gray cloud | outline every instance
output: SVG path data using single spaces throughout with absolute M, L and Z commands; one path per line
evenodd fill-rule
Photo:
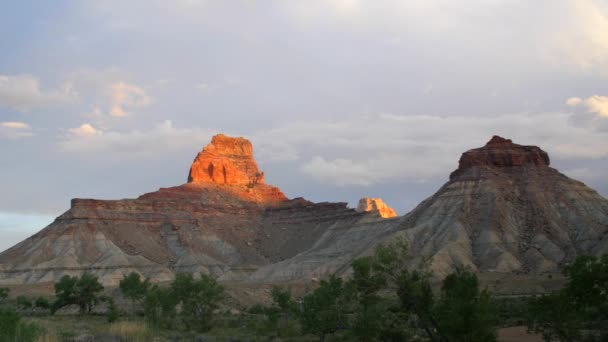
M 33 109 L 61 103 L 68 103 L 74 101 L 78 95 L 73 88 L 72 84 L 68 82 L 56 89 L 46 90 L 42 90 L 38 79 L 31 75 L 22 74 L 20 75 L 0 75 L 0 105 L 13 108 L 21 111 L 25 111 Z

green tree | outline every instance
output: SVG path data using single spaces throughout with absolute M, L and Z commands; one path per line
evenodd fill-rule
M 86 272 L 79 278 L 66 275 L 61 278 L 55 285 L 56 300 L 53 304 L 52 308 L 52 312 L 54 312 L 62 307 L 69 305 L 78 305 L 81 313 L 90 313 L 94 305 L 98 303 L 99 299 L 99 293 L 103 291 L 104 287 L 99 282 L 96 276 Z
M 409 340 L 418 335 L 418 327 L 422 327 L 431 340 L 439 340 L 438 327 L 432 316 L 430 308 L 433 304 L 433 295 L 430 284 L 430 273 L 424 260 L 416 264 L 409 252 L 407 241 L 403 239 L 398 239 L 389 244 L 378 245 L 372 256 L 360 258 L 353 262 L 353 276 L 352 281 L 356 290 L 356 295 L 358 306 L 355 311 L 355 317 L 353 332 L 359 339 L 372 341 L 377 340 Z
M 580 256 L 570 265 L 564 268 L 564 273 L 568 279 L 565 287 L 558 292 L 540 297 L 531 302 L 528 329 L 542 333 L 546 341 L 560 340 L 565 341 L 603 341 L 608 340 L 608 254 L 601 257 Z
M 477 275 L 469 270 L 457 269 L 455 273 L 450 274 L 443 280 L 440 298 L 436 307 L 436 317 L 442 332 L 452 341 L 473 342 L 486 342 L 496 341 L 497 337 L 496 329 L 497 321 L 497 311 L 494 306 L 490 293 L 486 290 L 480 291 Z
M 348 326 L 348 304 L 351 299 L 349 294 L 349 290 L 342 279 L 332 274 L 329 279 L 320 281 L 320 286 L 303 298 L 300 316 L 300 320 L 305 333 L 309 333 L 318 336 L 323 341 L 328 336 Z
M 141 304 L 150 286 L 150 283 L 148 279 L 142 281 L 140 275 L 135 272 L 131 272 L 131 273 L 123 277 L 119 284 L 120 289 L 124 296 L 130 300 L 132 304 L 133 313 L 135 313 L 137 304 Z
M 196 279 L 190 274 L 177 274 L 171 288 L 176 298 L 182 307 L 180 314 L 182 321 L 187 329 L 192 329 L 200 332 L 204 332 L 210 330 L 212 326 L 213 312 L 218 306 L 219 301 L 223 298 L 224 288 L 212 277 L 205 274 L 201 274 L 200 278 Z
M 176 312 L 176 307 L 178 302 L 171 288 L 163 288 L 156 285 L 151 286 L 147 292 L 143 302 L 144 306 L 144 311 L 147 322 L 152 326 L 158 328 L 166 328 L 170 329 L 174 328 Z

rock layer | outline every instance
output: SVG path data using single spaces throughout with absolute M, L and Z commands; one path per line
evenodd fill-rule
M 345 203 L 313 203 L 300 198 L 290 200 L 277 188 L 263 183 L 250 143 L 242 138 L 231 138 L 219 135 L 197 157 L 192 165 L 190 183 L 142 195 L 138 198 L 113 201 L 74 199 L 71 208 L 40 232 L 0 254 L 0 285 L 54 282 L 65 274 L 75 275 L 87 271 L 97 274 L 105 285 L 115 285 L 126 272 L 137 271 L 157 282 L 171 279 L 176 272 L 203 272 L 215 274 L 222 281 L 242 284 L 308 281 L 332 273 L 349 274 L 352 259 L 370 253 L 376 245 L 402 237 L 409 239 L 412 254 L 418 259 L 428 258 L 435 273 L 443 276 L 457 266 L 468 266 L 480 272 L 497 272 L 533 274 L 558 270 L 581 254 L 599 255 L 608 252 L 608 201 L 582 183 L 569 178 L 550 167 L 548 155 L 538 147 L 518 145 L 496 136 L 484 147 L 465 152 L 447 183 L 407 215 L 389 220 L 378 215 L 383 202 L 367 198 L 359 212 L 348 208 Z M 222 171 L 218 177 L 215 171 L 218 166 Z M 368 212 L 369 208 L 378 208 L 378 212 Z
M 253 157 L 253 147 L 250 141 L 242 137 L 236 138 L 225 136 L 227 135 L 219 134 L 212 138 L 211 143 L 204 148 L 196 157 L 191 167 L 188 178 L 189 183 L 246 184 L 247 185 L 265 184 L 264 173 L 259 170 L 256 160 Z
M 359 200 L 358 205 L 356 209 L 357 212 L 370 212 L 379 214 L 382 218 L 389 218 L 396 217 L 397 215 L 396 211 L 392 208 L 387 205 L 381 198 L 372 198 L 364 197 Z

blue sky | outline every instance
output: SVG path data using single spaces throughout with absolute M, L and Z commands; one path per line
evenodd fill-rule
M 0 151 L 0 251 L 33 233 L 69 208 L 70 197 L 113 199 L 126 198 L 185 182 L 192 158 L 217 132 L 246 136 L 254 142 L 256 155 L 269 183 L 278 185 L 291 197 L 302 196 L 317 201 L 348 201 L 353 206 L 361 196 L 382 197 L 402 215 L 446 182 L 462 151 L 483 145 L 495 133 L 520 143 L 537 145 L 548 151 L 556 168 L 608 195 L 608 130 L 608 3 L 604 0 L 475 0 L 455 1 L 339 0 L 233 1 L 229 0 L 111 1 L 15 1 L 4 5 L 0 17 Z

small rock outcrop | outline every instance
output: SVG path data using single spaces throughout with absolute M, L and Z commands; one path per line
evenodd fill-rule
M 250 141 L 241 137 L 235 138 L 221 134 L 213 136 L 211 143 L 204 148 L 196 157 L 191 167 L 188 178 L 189 183 L 243 184 L 252 185 L 265 183 L 264 173 L 259 170 L 257 163 L 253 156 L 253 147 Z
M 381 217 L 385 218 L 389 218 L 398 216 L 395 210 L 389 206 L 380 198 L 371 198 L 365 197 L 360 199 L 358 205 L 356 209 L 357 212 L 373 212 L 378 213 Z

